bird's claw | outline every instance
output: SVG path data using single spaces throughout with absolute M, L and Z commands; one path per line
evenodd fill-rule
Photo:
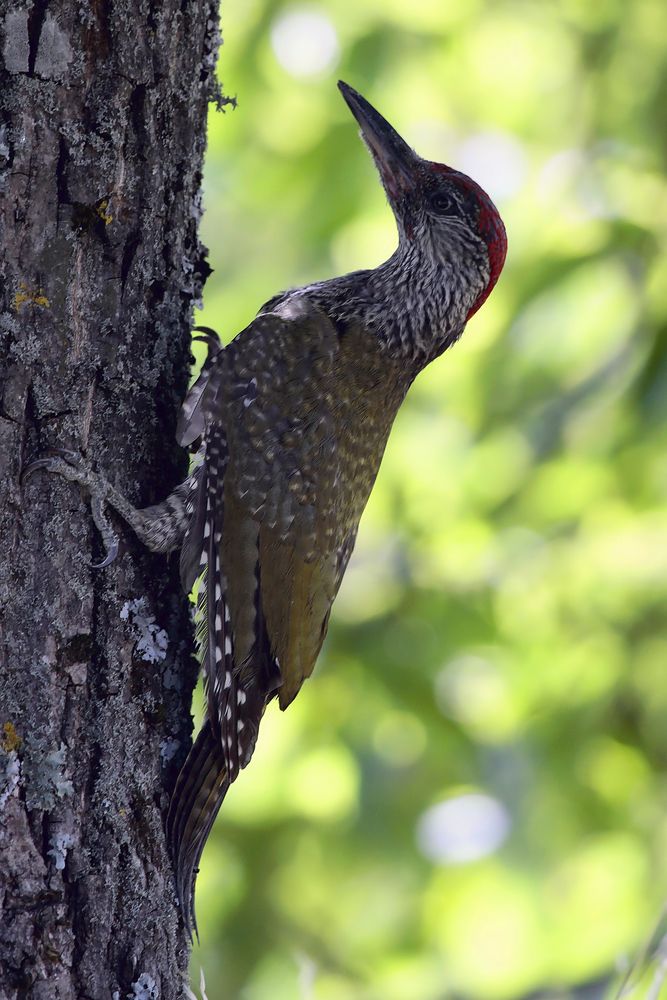
M 27 466 L 22 472 L 21 477 L 21 481 L 24 482 L 38 470 L 43 469 L 51 471 L 52 463 L 56 460 L 53 458 L 42 458 L 34 461 Z
M 76 481 L 86 486 L 86 480 L 94 475 L 83 463 L 81 457 L 75 452 L 65 449 L 52 449 L 53 453 L 51 456 L 38 459 L 34 461 L 24 469 L 21 477 L 24 482 L 35 472 L 41 469 L 58 474 L 72 481 Z
M 117 538 L 111 544 L 108 549 L 104 559 L 97 563 L 91 563 L 90 565 L 92 569 L 99 570 L 108 567 L 117 558 L 119 551 L 119 543 Z
M 33 461 L 22 473 L 23 482 L 36 471 L 43 470 L 57 474 L 70 481 L 75 482 L 88 491 L 91 497 L 91 511 L 94 523 L 102 536 L 106 554 L 100 563 L 91 563 L 92 569 L 103 569 L 110 565 L 117 557 L 119 550 L 119 541 L 106 514 L 105 505 L 109 484 L 86 465 L 78 453 L 65 449 L 53 449 L 54 455 Z

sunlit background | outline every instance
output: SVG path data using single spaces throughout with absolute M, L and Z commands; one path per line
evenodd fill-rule
M 194 954 L 193 979 L 204 966 L 209 1000 L 419 1000 L 543 997 L 602 998 L 649 937 L 667 895 L 667 290 L 667 63 L 667 4 L 662 0 L 457 0 L 343 0 L 295 6 L 268 0 L 226 0 L 219 71 L 226 95 L 238 97 L 238 109 L 210 115 L 203 232 L 213 269 L 198 318 L 231 339 L 279 289 L 381 262 L 395 247 L 394 225 L 369 159 L 334 82 L 340 76 L 364 93 L 422 154 L 468 171 L 488 189 L 507 221 L 509 261 L 497 289 L 457 345 L 419 378 L 399 415 L 316 673 L 286 715 L 268 711 L 253 762 L 230 792 L 203 858 L 197 901 L 201 946 Z

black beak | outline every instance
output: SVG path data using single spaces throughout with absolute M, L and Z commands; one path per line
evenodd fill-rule
M 400 196 L 413 188 L 416 177 L 416 166 L 420 159 L 395 130 L 372 106 L 368 101 L 343 81 L 338 81 L 338 87 L 360 127 L 362 137 L 370 149 L 379 171 L 386 190 L 392 200 L 398 200 Z

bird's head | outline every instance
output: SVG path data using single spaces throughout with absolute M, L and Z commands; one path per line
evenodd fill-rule
M 507 248 L 506 231 L 497 209 L 485 191 L 470 177 L 443 164 L 424 160 L 415 153 L 388 122 L 354 89 L 341 81 L 337 85 L 360 127 L 361 134 L 372 155 L 397 222 L 401 245 L 407 253 L 417 249 L 420 260 L 433 263 L 432 274 L 445 274 L 453 286 L 449 293 L 460 295 L 463 324 L 479 309 L 495 285 L 504 264 Z

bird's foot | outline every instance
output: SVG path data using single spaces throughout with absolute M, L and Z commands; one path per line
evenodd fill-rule
M 106 507 L 110 494 L 116 492 L 109 482 L 90 468 L 77 453 L 58 448 L 53 456 L 41 458 L 31 463 L 23 472 L 23 481 L 39 470 L 57 474 L 68 480 L 77 484 L 90 494 L 91 502 L 91 511 L 94 523 L 101 535 L 106 553 L 102 562 L 90 564 L 93 569 L 102 569 L 111 564 L 119 553 L 119 539 L 106 513 Z

